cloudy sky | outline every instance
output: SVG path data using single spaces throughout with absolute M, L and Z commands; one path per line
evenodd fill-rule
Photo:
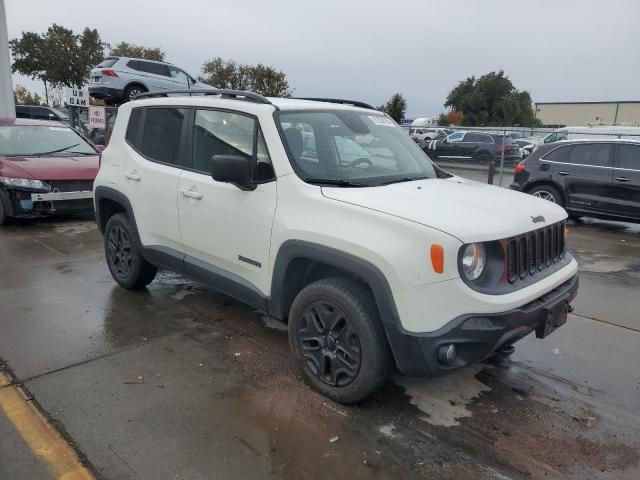
M 25 31 L 43 32 L 54 22 L 79 32 L 86 26 L 97 28 L 103 40 L 112 44 L 127 41 L 165 49 L 169 61 L 197 75 L 204 60 L 218 56 L 246 63 L 266 63 L 285 71 L 296 96 L 320 96 L 358 99 L 377 105 L 398 91 L 408 98 L 408 118 L 440 113 L 447 92 L 464 78 L 502 68 L 518 88 L 530 91 L 534 101 L 640 100 L 640 0 L 482 0 L 391 0 L 226 0 L 151 1 L 147 0 L 70 1 L 64 0 L 5 0 L 10 39 Z M 16 76 L 13 80 L 38 89 L 38 84 Z

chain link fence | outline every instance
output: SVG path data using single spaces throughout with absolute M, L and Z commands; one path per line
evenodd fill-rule
M 89 123 L 88 112 L 88 107 L 69 107 L 69 117 L 71 127 L 76 129 L 92 141 L 95 145 L 108 145 L 118 112 L 118 107 L 114 106 L 104 106 L 105 112 L 105 128 L 92 128 Z
M 565 140 L 581 139 L 606 140 L 621 138 L 631 139 L 640 141 L 640 128 L 622 127 L 568 127 L 563 129 L 512 127 L 413 127 L 404 127 L 411 137 L 437 165 L 453 174 L 473 180 L 507 187 L 512 182 L 516 165 L 527 158 L 538 145 Z

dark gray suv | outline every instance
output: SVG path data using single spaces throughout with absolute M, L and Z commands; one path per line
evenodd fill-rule
M 106 58 L 90 72 L 89 93 L 92 97 L 105 100 L 107 104 L 115 105 L 131 100 L 140 93 L 152 91 L 157 92 L 176 90 L 201 89 L 210 89 L 211 87 L 198 81 L 182 69 L 168 63 L 134 58 L 110 56 Z
M 640 222 L 640 141 L 622 139 L 600 140 L 580 140 L 562 141 L 538 146 L 531 155 L 517 165 L 512 188 L 556 203 L 564 207 L 572 217 L 589 216 L 610 219 Z

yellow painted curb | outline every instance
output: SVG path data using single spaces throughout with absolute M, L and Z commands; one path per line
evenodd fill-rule
M 18 387 L 11 385 L 9 377 L 0 372 L 0 408 L 11 422 L 37 457 L 48 465 L 58 480 L 93 480 L 94 476 L 82 463 L 76 453 L 57 431 L 38 410 L 33 403 L 27 400 L 22 392 Z

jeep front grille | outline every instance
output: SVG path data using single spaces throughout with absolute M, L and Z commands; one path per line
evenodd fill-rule
M 563 221 L 525 234 L 507 239 L 506 244 L 506 269 L 508 282 L 512 283 L 543 271 L 564 258 L 565 252 L 565 222 Z

